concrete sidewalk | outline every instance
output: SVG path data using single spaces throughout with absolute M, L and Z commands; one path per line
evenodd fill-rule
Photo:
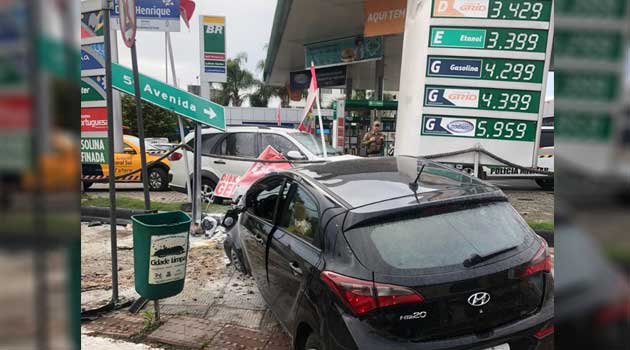
M 153 307 L 151 302 L 135 316 L 124 309 L 108 314 L 92 322 L 84 322 L 82 326 L 86 336 L 112 338 L 134 343 L 143 343 L 154 347 L 203 349 L 289 349 L 289 339 L 266 306 L 252 278 L 239 273 L 229 266 L 223 251 L 221 236 L 217 239 L 191 238 L 186 280 L 183 292 L 176 296 L 160 301 L 162 324 L 155 329 L 150 323 Z M 82 224 L 82 308 L 90 309 L 107 303 L 111 297 L 111 266 L 109 262 L 109 227 L 105 225 L 90 227 Z M 119 273 L 120 295 L 130 298 L 137 298 L 133 285 L 133 260 L 130 231 L 119 230 Z

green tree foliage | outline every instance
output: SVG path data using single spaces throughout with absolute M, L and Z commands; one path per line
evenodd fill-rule
M 179 138 L 177 116 L 175 113 L 142 101 L 145 137 L 167 137 L 171 140 Z M 138 135 L 135 98 L 131 96 L 123 94 L 121 97 L 122 103 L 122 114 L 124 133 L 131 135 Z
M 225 106 L 231 105 L 239 108 L 242 104 L 249 96 L 245 91 L 255 86 L 256 84 L 256 80 L 251 72 L 241 66 L 247 62 L 247 53 L 240 53 L 234 58 L 227 60 L 227 82 L 215 84 L 220 87 L 211 99 L 215 102 Z

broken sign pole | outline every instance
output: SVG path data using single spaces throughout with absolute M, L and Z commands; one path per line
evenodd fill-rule
M 167 49 L 170 58 L 172 74 L 173 85 L 178 88 L 177 78 L 175 68 L 174 56 L 171 41 L 170 32 L 165 32 Z M 192 195 L 191 181 L 190 176 L 186 176 L 186 181 L 188 200 L 192 203 L 194 199 Z M 178 123 L 180 135 L 181 142 L 183 143 L 185 139 L 185 136 L 183 124 L 182 117 L 178 115 Z M 190 174 L 188 157 L 188 153 L 186 149 L 183 149 L 183 156 L 185 167 L 185 173 Z
M 146 149 L 144 131 L 140 85 L 137 58 L 136 46 L 135 41 L 131 48 L 132 64 L 134 83 L 135 96 L 136 110 L 138 133 L 141 161 L 141 176 L 143 184 L 144 206 L 146 211 L 151 211 L 150 201 L 149 186 L 148 171 L 146 165 Z
M 201 140 L 202 134 L 202 125 L 199 123 L 195 123 L 195 134 L 194 138 L 195 142 L 194 152 L 193 173 L 194 178 L 193 185 L 192 221 L 191 228 L 191 233 L 196 234 L 201 230 L 201 191 L 202 187 L 201 180 L 201 150 L 202 144 Z
M 116 216 L 115 170 L 114 155 L 114 130 L 113 126 L 114 122 L 113 109 L 112 73 L 111 50 L 110 11 L 110 6 L 108 0 L 103 0 L 104 18 L 105 64 L 106 68 L 105 73 L 107 110 L 108 130 L 107 128 L 109 148 L 108 152 L 109 190 L 110 212 L 110 230 L 111 244 L 112 266 L 112 304 L 115 305 L 119 302 L 118 287 L 117 239 Z

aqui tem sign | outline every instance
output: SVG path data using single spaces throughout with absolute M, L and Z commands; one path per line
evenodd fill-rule
M 182 116 L 203 124 L 225 131 L 225 126 L 224 107 L 193 94 L 187 92 L 142 74 L 139 75 L 140 80 L 141 98 L 145 101 L 174 112 Z M 112 63 L 112 85 L 116 89 L 134 96 L 134 85 L 133 74 L 131 70 L 119 64 Z

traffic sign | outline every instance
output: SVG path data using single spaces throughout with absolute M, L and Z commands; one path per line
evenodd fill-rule
M 195 121 L 221 130 L 225 130 L 225 119 L 223 106 L 210 101 L 142 74 L 139 74 L 141 95 L 142 100 L 153 104 Z M 131 70 L 119 64 L 112 63 L 112 85 L 116 89 L 134 96 L 134 83 L 133 74 Z
M 143 31 L 180 32 L 180 0 L 136 0 L 135 3 L 137 29 Z M 120 14 L 121 0 L 114 0 L 114 9 L 111 13 L 112 23 L 112 28 L 120 31 Z
M 124 42 L 126 46 L 130 48 L 134 45 L 135 41 L 136 31 L 136 0 L 119 0 L 119 19 L 121 34 Z

